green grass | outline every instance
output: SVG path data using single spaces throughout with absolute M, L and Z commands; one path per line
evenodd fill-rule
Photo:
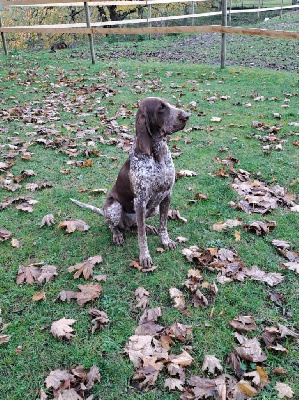
M 28 149 L 35 154 L 29 162 L 17 157 L 9 171 L 16 176 L 24 169 L 33 169 L 38 177 L 28 178 L 25 182 L 33 182 L 37 179 L 51 181 L 54 187 L 31 194 L 39 202 L 31 215 L 11 207 L 0 212 L 0 225 L 11 231 L 21 244 L 19 249 L 12 248 L 9 241 L 0 243 L 1 259 L 0 276 L 2 320 L 8 326 L 4 333 L 12 335 L 11 341 L 0 346 L 0 383 L 2 399 L 36 399 L 50 370 L 74 368 L 77 364 L 88 368 L 95 364 L 99 367 L 103 379 L 91 391 L 95 397 L 107 400 L 118 399 L 179 399 L 181 393 L 164 390 L 165 372 L 150 392 L 139 392 L 129 383 L 134 369 L 124 351 L 125 344 L 136 328 L 141 312 L 135 309 L 134 290 L 141 285 L 150 292 L 150 307 L 162 306 L 163 312 L 160 324 L 169 325 L 177 321 L 194 326 L 191 356 L 196 360 L 187 370 L 187 377 L 200 373 L 204 354 L 214 354 L 225 364 L 226 356 L 234 344 L 233 331 L 228 325 L 229 320 L 239 315 L 253 315 L 261 333 L 264 327 L 278 323 L 295 327 L 299 319 L 296 294 L 297 279 L 294 272 L 278 269 L 283 260 L 270 243 L 275 238 L 289 241 L 293 249 L 298 251 L 299 215 L 278 207 L 269 216 L 249 215 L 230 208 L 226 203 L 239 200 L 228 184 L 232 180 L 213 176 L 220 166 L 214 162 L 214 156 L 227 157 L 217 151 L 222 147 L 229 147 L 229 153 L 240 160 L 240 168 L 247 170 L 269 184 L 281 184 L 298 196 L 298 184 L 289 186 L 298 176 L 298 147 L 293 145 L 297 137 L 288 135 L 299 128 L 288 126 L 289 122 L 298 121 L 298 79 L 294 74 L 236 67 L 223 70 L 204 65 L 190 65 L 186 63 L 156 63 L 152 61 L 119 60 L 101 61 L 91 66 L 88 59 L 70 57 L 71 51 L 53 53 L 43 52 L 28 54 L 20 53 L 0 60 L 1 109 L 5 110 L 15 106 L 34 105 L 46 109 L 54 95 L 53 106 L 57 107 L 62 120 L 49 122 L 46 117 L 43 126 L 57 129 L 64 136 L 97 127 L 97 132 L 78 140 L 79 160 L 86 159 L 84 141 L 102 133 L 103 126 L 94 109 L 105 107 L 105 114 L 111 118 L 124 102 L 133 115 L 117 121 L 133 130 L 136 101 L 146 96 L 162 96 L 188 109 L 191 102 L 196 101 L 198 111 L 193 111 L 188 127 L 199 126 L 203 129 L 178 133 L 179 140 L 174 142 L 184 153 L 174 161 L 177 169 L 189 169 L 197 172 L 198 176 L 176 180 L 171 207 L 177 207 L 188 222 L 169 221 L 170 237 L 184 236 L 188 238 L 187 246 L 196 244 L 201 247 L 234 247 L 247 266 L 255 264 L 269 272 L 282 272 L 286 280 L 274 289 L 285 297 L 284 313 L 269 300 L 270 288 L 264 284 L 247 280 L 243 283 L 234 282 L 220 286 L 215 303 L 200 311 L 189 306 L 192 317 L 183 316 L 175 309 L 169 295 L 169 288 L 175 286 L 181 289 L 191 264 L 181 255 L 182 245 L 173 251 L 160 254 L 155 251 L 160 245 L 157 237 L 148 237 L 149 247 L 157 270 L 150 274 L 143 274 L 129 267 L 130 260 L 139 258 L 136 233 L 128 233 L 123 247 L 113 247 L 109 230 L 102 218 L 71 203 L 69 197 L 102 206 L 105 195 L 92 195 L 88 192 L 78 193 L 80 189 L 110 188 L 127 154 L 120 149 L 95 142 L 100 154 L 108 157 L 91 156 L 94 164 L 90 169 L 66 165 L 69 158 L 65 153 L 35 144 Z M 75 280 L 66 267 L 98 254 L 103 255 L 103 263 L 95 268 L 95 273 L 105 273 L 108 277 L 101 296 L 92 306 L 106 312 L 111 320 L 106 330 L 92 334 L 88 311 L 92 305 L 88 303 L 80 308 L 75 301 L 69 304 L 54 300 L 62 289 L 75 290 L 78 284 L 86 283 L 83 278 Z M 268 358 L 264 364 L 269 372 L 271 382 L 256 399 L 276 399 L 275 381 L 287 382 L 298 396 L 299 390 L 296 374 L 299 366 L 295 340 L 287 340 L 288 355 L 266 350 Z M 242 231 L 240 241 L 235 243 L 234 230 L 220 233 L 209 230 L 213 223 L 240 216 L 245 221 L 275 219 L 279 224 L 267 237 L 260 237 Z M 59 274 L 53 282 L 41 285 L 16 285 L 18 265 L 27 265 L 35 261 L 57 265 Z M 283 125 L 278 135 L 286 139 L 281 152 L 263 153 L 259 140 L 247 138 L 254 130 L 251 125 L 254 119 L 270 125 Z M 0 128 L 0 146 L 10 143 L 8 137 L 16 137 L 25 142 L 36 138 L 25 134 L 39 129 L 33 124 L 26 124 L 16 117 L 13 121 L 3 121 Z M 49 330 L 52 322 L 63 317 L 76 319 L 74 326 L 76 337 L 70 342 L 54 339 Z M 61 220 L 81 218 L 91 226 L 87 233 L 76 232 L 69 235 L 56 227 Z M 41 218 L 48 213 L 54 213 L 56 224 L 48 228 L 39 228 Z M 102 96 L 102 91 L 92 91 L 92 85 L 106 85 L 117 93 L 111 97 Z M 33 302 L 31 297 L 42 288 L 47 296 L 46 302 Z M 0 189 L 0 201 L 11 195 L 29 194 L 24 187 L 13 194 Z M 208 194 L 208 199 L 193 204 L 188 201 L 198 192 Z M 225 101 L 218 100 L 212 105 L 205 98 L 217 94 L 231 96 Z M 271 369 L 284 366 L 288 372 L 283 376 L 276 376 Z M 203 271 L 204 279 L 212 282 L 217 279 L 214 273 Z M 253 101 L 252 95 L 264 96 L 266 101 Z M 210 122 L 213 116 L 223 117 L 220 123 Z M 283 115 L 279 121 L 272 116 L 275 111 Z M 68 99 L 72 100 L 70 110 L 64 108 Z M 287 96 L 289 108 L 281 108 Z M 65 168 L 71 168 L 71 174 L 60 173 Z M 209 318 L 212 305 L 215 309 L 214 318 Z M 17 355 L 16 347 L 22 345 L 22 353 Z M 178 352 L 181 347 L 178 342 L 173 351 Z M 2 154 L 10 150 L 6 147 L 1 147 Z M 73 124 L 69 133 L 65 124 Z M 204 111 L 205 116 L 198 116 L 199 111 Z M 67 97 L 58 97 L 59 92 Z

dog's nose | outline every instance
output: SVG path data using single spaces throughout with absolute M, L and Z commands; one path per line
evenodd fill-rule
M 180 120 L 184 121 L 188 121 L 189 118 L 191 114 L 184 111 L 181 111 L 179 118 Z

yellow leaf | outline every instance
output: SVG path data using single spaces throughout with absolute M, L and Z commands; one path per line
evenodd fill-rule
M 236 242 L 240 241 L 241 237 L 241 235 L 240 231 L 235 230 L 235 240 Z

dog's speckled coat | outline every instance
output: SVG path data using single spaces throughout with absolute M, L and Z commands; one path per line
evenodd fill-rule
M 167 226 L 167 217 L 173 185 L 175 178 L 175 171 L 172 159 L 167 144 L 167 136 L 184 128 L 189 117 L 188 113 L 169 104 L 168 100 L 152 97 L 147 97 L 140 102 L 136 117 L 136 137 L 131 149 L 129 158 L 120 170 L 115 184 L 107 196 L 103 210 L 81 202 L 72 200 L 80 206 L 90 209 L 103 215 L 113 234 L 113 242 L 118 245 L 124 242 L 122 231 L 137 225 L 140 256 L 140 265 L 145 268 L 152 266 L 152 260 L 148 249 L 146 233 L 157 234 L 156 228 L 144 224 L 146 218 L 160 213 L 159 235 L 163 246 L 168 249 L 172 249 L 177 245 L 168 237 Z

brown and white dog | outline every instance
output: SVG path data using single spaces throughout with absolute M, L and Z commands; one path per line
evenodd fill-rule
M 160 213 L 159 234 L 163 248 L 172 249 L 176 248 L 176 243 L 169 238 L 167 230 L 167 219 L 172 190 L 175 178 L 175 171 L 172 159 L 167 144 L 167 136 L 184 128 L 189 118 L 190 114 L 173 106 L 165 99 L 153 97 L 149 97 L 141 100 L 136 116 L 136 137 L 132 146 L 129 157 L 121 169 L 117 177 L 116 182 L 107 196 L 103 209 L 71 199 L 75 203 L 80 206 L 86 208 L 103 215 L 113 235 L 113 242 L 117 245 L 122 245 L 124 240 L 122 231 L 137 225 L 140 256 L 140 265 L 144 268 L 152 267 L 152 260 L 148 248 L 146 233 L 157 234 L 157 230 L 153 226 L 146 225 L 145 219 Z

